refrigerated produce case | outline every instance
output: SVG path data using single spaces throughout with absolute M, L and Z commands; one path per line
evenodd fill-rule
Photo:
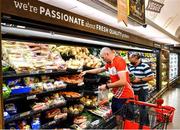
M 169 50 L 162 50 L 161 53 L 161 62 L 162 60 L 161 65 L 161 81 L 162 79 L 161 84 L 161 88 L 163 89 L 167 89 L 169 86 Z
M 177 86 L 179 83 L 180 76 L 180 72 L 179 65 L 180 65 L 179 63 L 180 59 L 179 61 L 180 58 L 179 53 L 179 48 L 176 48 L 170 47 L 169 60 L 169 82 L 170 82 L 169 84 L 170 88 Z
M 178 77 L 178 54 L 174 53 L 170 53 L 169 65 L 169 67 L 170 65 L 169 70 L 170 68 L 169 73 L 170 71 L 169 76 L 170 81 L 171 81 L 176 78 Z
M 101 112 L 108 113 L 99 119 L 103 120 L 104 117 L 112 115 L 108 108 L 98 110 L 96 114 L 88 110 L 98 108 L 97 99 L 97 88 L 99 84 L 106 83 L 109 78 L 105 75 L 95 75 L 92 79 L 92 75 L 83 79 L 77 76 L 81 71 L 87 69 L 97 68 L 103 65 L 98 55 L 100 48 L 98 47 L 72 46 L 64 45 L 63 42 L 54 44 L 40 43 L 41 42 L 36 43 L 27 39 L 27 41 L 16 40 L 7 40 L 2 40 L 4 69 L 3 71 L 4 85 L 4 92 L 10 89 L 10 93 L 4 98 L 4 110 L 8 116 L 5 117 L 5 128 L 13 127 L 16 128 L 20 127 L 23 123 L 27 127 L 33 127 L 33 121 L 39 122 L 39 128 L 57 128 L 60 123 L 62 127 L 68 127 L 65 122 L 69 122 L 68 125 L 73 127 L 73 119 L 82 118 L 86 121 L 86 117 L 77 117 L 84 112 L 91 114 L 92 113 L 96 115 L 93 116 L 98 116 Z M 156 70 L 156 54 L 149 52 L 141 52 L 143 62 L 148 62 L 151 66 L 153 70 Z M 128 50 L 123 51 L 116 48 L 120 55 L 125 58 L 127 56 Z M 157 86 L 151 86 L 150 92 L 156 90 Z M 51 113 L 55 113 L 54 118 L 47 118 Z M 23 103 L 26 107 L 21 108 L 20 103 Z M 9 109 L 13 109 L 14 111 L 9 111 Z M 126 52 L 124 56 L 122 52 Z

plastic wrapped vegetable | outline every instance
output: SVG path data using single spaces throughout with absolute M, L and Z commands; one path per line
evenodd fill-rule
M 3 85 L 3 98 L 8 98 L 10 96 L 11 90 L 9 87 L 4 84 Z

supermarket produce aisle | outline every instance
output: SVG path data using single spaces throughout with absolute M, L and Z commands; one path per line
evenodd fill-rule
M 174 88 L 166 92 L 162 97 L 164 100 L 164 104 L 162 105 L 168 105 L 174 107 L 176 109 L 175 112 L 173 122 L 168 125 L 168 129 L 180 129 L 180 121 L 179 123 L 180 119 L 180 100 L 179 102 L 180 98 L 180 85 L 179 85 Z

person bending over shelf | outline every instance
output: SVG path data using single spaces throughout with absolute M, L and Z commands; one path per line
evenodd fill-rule
M 114 51 L 107 47 L 103 47 L 100 52 L 100 56 L 103 60 L 106 63 L 104 67 L 99 68 L 90 70 L 88 70 L 81 72 L 81 76 L 82 76 L 88 73 L 93 74 L 95 74 L 100 73 L 105 71 L 109 71 L 110 77 L 111 82 L 99 86 L 98 89 L 101 91 L 103 91 L 111 88 L 114 95 L 112 99 L 112 103 L 111 108 L 114 115 L 115 113 L 116 117 L 117 128 L 122 128 L 122 115 L 119 115 L 120 113 L 117 114 L 117 111 L 121 110 L 123 106 L 128 99 L 132 99 L 134 98 L 134 94 L 133 90 L 130 85 L 129 73 L 128 72 L 127 66 L 125 61 L 122 57 L 118 56 L 115 55 Z

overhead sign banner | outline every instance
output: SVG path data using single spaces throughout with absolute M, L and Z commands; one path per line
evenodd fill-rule
M 118 21 L 123 21 L 126 26 L 127 26 L 128 22 L 128 0 L 117 0 L 117 4 L 118 16 Z
M 140 24 L 144 25 L 145 23 L 145 0 L 129 0 L 129 18 L 139 23 Z
M 164 5 L 164 4 L 158 2 L 153 0 L 149 0 L 148 3 L 148 4 L 146 8 L 146 10 L 158 13 L 160 13 L 161 10 Z
M 47 23 L 51 25 L 56 25 L 60 27 L 65 27 L 69 29 L 74 29 L 80 31 L 86 32 L 103 36 L 115 39 L 128 41 L 138 43 L 146 44 L 152 46 L 153 46 L 152 41 L 146 39 L 129 33 L 105 24 L 74 13 L 56 7 L 51 5 L 46 4 L 37 0 L 1 0 L 2 2 L 2 15 L 8 15 L 13 17 L 16 16 L 16 18 L 20 18 L 26 20 L 34 20 L 34 22 L 40 22 Z

